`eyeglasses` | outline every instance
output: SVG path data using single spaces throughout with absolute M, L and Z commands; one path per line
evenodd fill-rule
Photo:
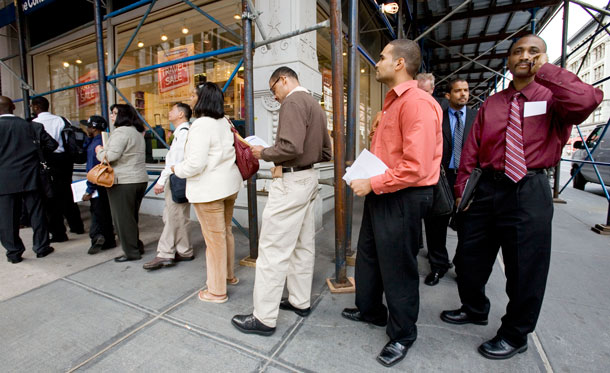
M 270 89 L 270 93 L 273 95 L 275 95 L 274 89 L 275 85 L 279 82 L 282 77 L 281 75 L 274 83 L 271 87 Z

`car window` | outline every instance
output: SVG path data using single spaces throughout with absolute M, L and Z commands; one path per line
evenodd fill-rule
M 599 140 L 599 136 L 602 134 L 603 126 L 601 126 L 594 129 L 587 139 L 587 145 L 590 149 L 591 148 L 595 146 Z

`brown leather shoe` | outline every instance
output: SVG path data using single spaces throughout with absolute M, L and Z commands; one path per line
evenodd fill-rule
M 168 258 L 170 259 L 166 258 L 155 257 L 152 261 L 148 262 L 143 265 L 143 268 L 147 270 L 156 270 L 165 267 L 175 266 L 175 262 L 174 259 Z
M 180 254 L 176 253 L 175 256 L 174 262 L 191 261 L 195 259 L 194 255 L 188 256 L 181 256 Z

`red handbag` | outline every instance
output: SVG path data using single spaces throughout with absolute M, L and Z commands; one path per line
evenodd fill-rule
M 236 156 L 236 163 L 243 179 L 246 180 L 255 175 L 259 168 L 259 160 L 255 158 L 252 152 L 249 144 L 240 136 L 238 132 L 235 128 L 230 120 L 228 121 L 231 125 L 231 129 L 234 135 L 234 144 Z

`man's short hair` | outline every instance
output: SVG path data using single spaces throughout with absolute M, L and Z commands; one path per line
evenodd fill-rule
M 274 71 L 270 78 L 270 81 L 279 79 L 281 76 L 285 76 L 290 77 L 294 79 L 298 82 L 299 81 L 298 76 L 295 71 L 290 68 L 286 66 L 281 66 Z
M 407 72 L 411 77 L 415 77 L 420 67 L 421 63 L 421 53 L 420 49 L 418 45 L 415 41 L 408 39 L 395 39 L 388 44 L 393 46 L 392 52 L 393 60 L 395 60 L 399 58 L 403 58 L 405 62 Z
M 191 118 L 192 114 L 192 110 L 190 106 L 186 104 L 181 102 L 178 102 L 174 104 L 184 115 L 186 119 L 187 120 L 189 120 Z
M 418 73 L 415 78 L 419 81 L 426 81 L 430 80 L 431 81 L 433 86 L 434 86 L 435 78 L 433 74 L 431 73 Z
M 31 100 L 31 104 L 40 108 L 43 112 L 47 112 L 49 109 L 49 102 L 45 97 L 39 96 L 35 97 Z
M 544 46 L 544 52 L 548 51 L 547 50 L 547 45 L 544 39 L 537 35 L 533 34 L 526 34 L 520 38 L 513 40 L 509 48 L 509 54 L 510 54 L 515 44 L 520 40 L 524 38 L 531 37 L 537 38 L 537 39 L 541 40 Z
M 451 79 L 447 85 L 447 93 L 450 93 L 452 90 L 456 82 L 465 82 L 468 84 L 467 80 L 457 77 L 459 78 L 453 78 L 452 81 Z

